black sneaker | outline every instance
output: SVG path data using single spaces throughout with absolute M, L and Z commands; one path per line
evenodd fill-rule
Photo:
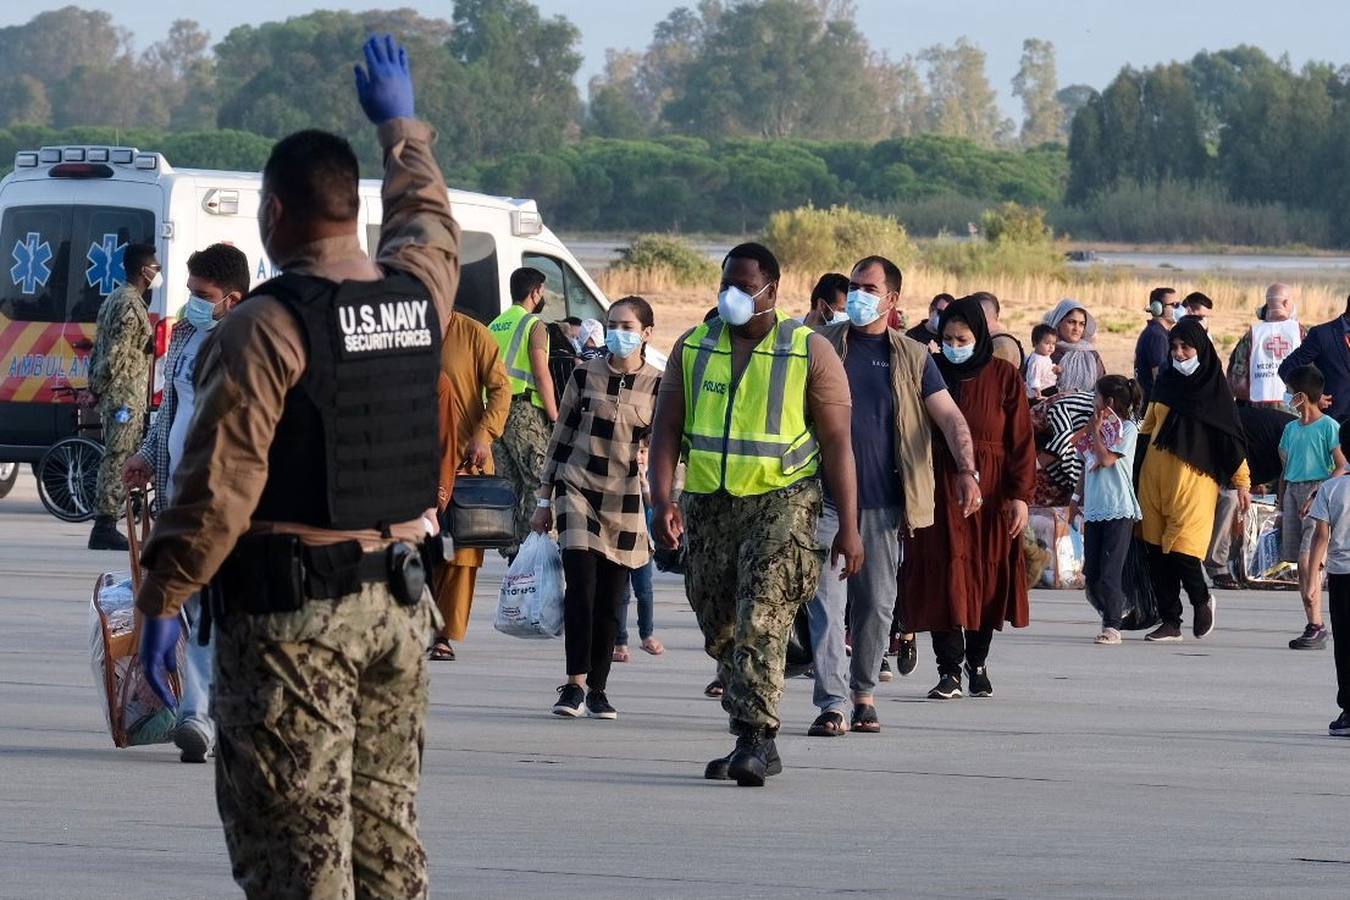
M 1337 719 L 1330 723 L 1329 728 L 1329 734 L 1333 736 L 1342 737 L 1350 737 L 1350 713 L 1343 711 Z
M 1201 639 L 1211 634 L 1214 629 L 1216 600 L 1211 596 L 1205 604 L 1193 606 L 1193 634 L 1196 639 Z
M 902 676 L 907 676 L 913 673 L 917 665 L 917 653 L 916 640 L 910 639 L 901 639 L 897 657 L 897 669 Z
M 587 717 L 608 720 L 617 720 L 618 714 L 614 707 L 609 703 L 604 692 L 599 690 L 590 690 L 586 697 L 585 705 Z
M 585 692 L 581 686 L 569 683 L 556 689 L 559 695 L 558 701 L 552 706 L 553 715 L 568 717 L 579 717 L 584 714 Z
M 928 699 L 943 700 L 959 699 L 963 696 L 959 676 L 943 675 L 939 682 L 928 694 Z
M 1183 639 L 1179 625 L 1167 623 L 1162 623 L 1150 633 L 1145 636 L 1144 640 L 1150 642 L 1181 642 Z
M 880 668 L 878 679 L 881 682 L 889 682 L 893 680 L 894 675 L 892 671 L 888 660 L 883 657 Z
M 205 763 L 211 748 L 211 736 L 203 726 L 192 721 L 186 721 L 176 727 L 173 733 L 173 740 L 175 745 L 180 751 L 180 761 L 186 763 Z
M 1302 635 L 1288 642 L 1289 649 L 1300 650 L 1316 650 L 1325 649 L 1328 639 L 1328 632 L 1324 625 L 1307 624 Z
M 968 694 L 972 697 L 990 697 L 993 693 L 993 688 L 987 673 L 987 667 L 972 668 L 968 663 L 965 668 L 968 675 Z

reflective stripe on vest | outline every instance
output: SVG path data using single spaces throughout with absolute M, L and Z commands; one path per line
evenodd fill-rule
M 738 382 L 733 385 L 730 328 L 717 318 L 693 331 L 681 347 L 685 400 L 685 427 L 683 441 L 688 460 L 685 489 L 693 493 L 712 493 L 722 489 L 735 496 L 752 496 L 784 488 L 816 473 L 820 448 L 806 417 L 805 396 L 809 365 L 807 343 L 812 331 L 779 312 L 776 326 L 754 349 Z
M 515 303 L 488 326 L 499 347 L 510 380 L 512 396 L 516 396 L 528 392 L 532 403 L 540 409 L 544 409 L 530 361 L 528 337 L 535 323 L 540 321 L 537 316 L 525 312 L 522 306 Z

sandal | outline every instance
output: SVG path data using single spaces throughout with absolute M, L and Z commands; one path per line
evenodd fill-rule
M 630 660 L 630 653 L 625 645 L 616 646 L 612 654 L 612 661 L 619 663 L 628 663 Z
M 664 647 L 662 643 L 653 636 L 642 641 L 641 645 L 641 649 L 651 655 L 658 656 L 664 653 Z
M 720 678 L 716 678 L 708 684 L 704 691 L 705 695 L 711 698 L 719 698 L 723 696 L 724 692 L 724 686 Z
M 429 651 L 429 659 L 435 661 L 454 661 L 456 658 L 455 652 L 448 639 L 441 637 L 437 637 Z
M 850 726 L 852 730 L 862 733 L 879 733 L 881 728 L 874 705 L 868 704 L 857 704 L 854 708 Z
M 821 736 L 826 737 L 841 736 L 848 732 L 848 728 L 841 713 L 835 710 L 827 710 L 819 715 L 808 730 L 808 736 Z

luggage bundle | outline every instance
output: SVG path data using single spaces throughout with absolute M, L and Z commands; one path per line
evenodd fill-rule
M 1274 588 L 1296 587 L 1298 583 L 1298 564 L 1281 560 L 1279 510 L 1273 498 L 1253 498 L 1244 523 L 1241 545 L 1241 564 L 1244 570 L 1240 574 L 1246 582 L 1255 587 Z
M 140 663 L 139 652 L 141 615 L 134 607 L 135 595 L 140 586 L 139 549 L 149 530 L 148 504 L 141 497 L 135 502 L 129 497 L 127 518 L 131 563 L 131 573 L 103 573 L 95 583 L 90 612 L 91 668 L 101 708 L 115 746 L 119 748 L 171 741 L 177 715 L 166 707 L 150 687 Z M 180 635 L 177 653 L 180 669 L 185 659 L 187 630 L 185 626 Z M 170 673 L 170 683 L 176 697 L 181 697 L 182 689 L 177 673 Z

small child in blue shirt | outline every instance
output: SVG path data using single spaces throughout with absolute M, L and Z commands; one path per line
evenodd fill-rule
M 1095 389 L 1096 411 L 1085 427 L 1086 437 L 1078 450 L 1083 459 L 1083 474 L 1078 492 L 1073 495 L 1071 522 L 1080 508 L 1084 518 L 1084 574 L 1090 602 L 1102 612 L 1102 629 L 1093 642 L 1103 645 L 1121 644 L 1120 630 L 1127 600 L 1124 588 L 1124 570 L 1136 522 L 1142 518 L 1132 479 L 1133 463 L 1139 430 L 1136 420 L 1142 404 L 1142 392 L 1136 381 L 1116 374 L 1100 378 Z
M 1340 447 L 1338 422 L 1323 413 L 1320 406 L 1325 377 L 1315 365 L 1304 365 L 1291 372 L 1287 381 L 1286 405 L 1296 410 L 1300 418 L 1286 424 L 1279 446 L 1283 469 L 1280 496 L 1281 522 L 1281 556 L 1284 561 L 1298 563 L 1300 593 L 1307 622 L 1304 632 L 1289 642 L 1289 648 L 1303 650 L 1324 649 L 1329 636 L 1321 612 L 1321 573 L 1314 571 L 1309 558 L 1316 523 L 1308 511 L 1321 484 L 1345 466 L 1346 460 Z

